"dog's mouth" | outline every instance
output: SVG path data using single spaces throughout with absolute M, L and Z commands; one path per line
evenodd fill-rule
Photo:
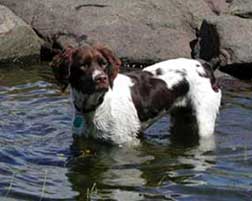
M 95 86 L 95 92 L 104 92 L 108 91 L 109 87 L 109 82 L 108 81 L 104 81 L 102 82 L 96 83 Z
M 91 80 L 84 82 L 80 82 L 77 86 L 73 85 L 71 86 L 74 88 L 78 91 L 82 92 L 83 94 L 83 95 L 87 96 L 91 96 L 97 93 L 103 93 L 108 91 L 110 86 L 108 82 L 101 82 L 97 83 Z
M 95 87 L 95 92 L 104 92 L 108 91 L 109 87 L 109 86 L 104 85 L 100 85 Z

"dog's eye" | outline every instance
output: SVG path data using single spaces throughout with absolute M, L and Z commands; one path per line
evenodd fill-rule
M 99 62 L 100 65 L 104 68 L 106 68 L 108 66 L 108 62 L 104 59 L 100 59 Z
M 80 70 L 84 72 L 85 72 L 88 67 L 88 65 L 87 64 L 83 64 L 80 66 Z

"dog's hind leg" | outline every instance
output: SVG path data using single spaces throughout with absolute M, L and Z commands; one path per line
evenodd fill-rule
M 198 126 L 198 131 L 200 139 L 209 137 L 214 133 L 215 123 L 219 109 L 221 101 L 221 91 L 216 92 L 211 89 L 209 90 L 205 90 L 201 88 L 202 89 L 197 89 L 197 92 L 193 94 L 193 97 L 191 97 L 192 104 L 195 112 L 196 121 Z M 202 86 L 204 87 L 208 87 L 210 88 L 212 86 Z
M 171 135 L 171 142 L 174 144 L 181 145 L 190 146 L 198 144 L 199 140 L 198 129 L 196 118 L 193 111 L 191 107 L 177 107 L 170 111 L 171 121 L 171 125 L 170 129 Z

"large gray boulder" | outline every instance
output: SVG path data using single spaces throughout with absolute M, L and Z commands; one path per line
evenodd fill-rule
M 26 24 L 21 18 L 17 17 L 14 13 L 4 6 L 0 6 L 0 63 L 19 63 L 21 62 L 32 63 L 39 58 L 42 41 L 36 34 L 31 27 Z
M 203 0 L 147 0 L 143 1 L 129 0 L 77 0 L 73 1 L 65 0 L 24 0 L 20 1 L 14 0 L 0 0 L 0 4 L 6 5 L 35 29 L 45 39 L 50 39 L 55 34 L 59 36 L 58 39 L 62 45 L 70 44 L 76 46 L 93 40 L 97 40 L 108 45 L 117 52 L 120 57 L 125 59 L 134 63 L 145 63 L 177 57 L 191 57 L 191 52 L 190 43 L 195 37 L 195 29 L 199 27 L 204 17 L 210 15 L 214 14 L 207 2 Z

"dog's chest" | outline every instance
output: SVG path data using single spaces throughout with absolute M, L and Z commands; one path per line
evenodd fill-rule
M 110 97 L 105 96 L 103 105 L 99 106 L 93 115 L 92 120 L 92 124 L 89 124 L 89 128 L 90 134 L 96 138 L 98 138 L 118 144 L 121 144 L 136 141 L 136 136 L 141 126 L 135 109 L 131 103 L 125 103 L 125 99 L 117 99 L 114 97 L 111 101 Z
M 119 74 L 114 82 L 113 90 L 111 89 L 105 94 L 104 99 L 101 105 L 91 114 L 85 115 L 86 130 L 90 136 L 100 139 L 118 144 L 131 143 L 135 144 L 138 140 L 136 139 L 137 135 L 141 128 L 141 124 L 139 119 L 137 113 L 136 109 L 132 100 L 130 88 L 132 84 L 129 78 Z

